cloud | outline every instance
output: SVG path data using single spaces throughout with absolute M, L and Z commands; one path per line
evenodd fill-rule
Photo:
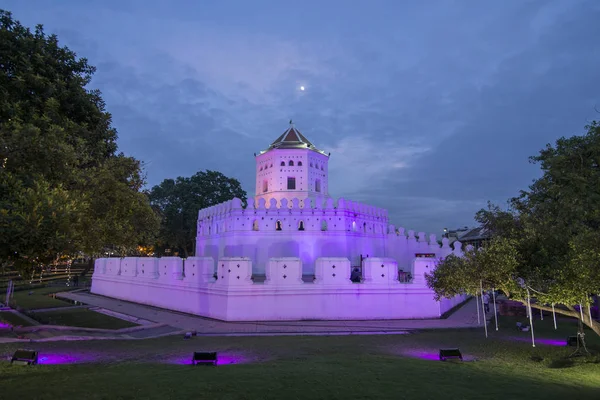
M 600 103 L 600 54 L 594 51 L 599 36 L 600 3 L 593 0 L 567 1 L 551 0 L 463 3 L 441 0 L 417 4 L 390 1 L 367 5 L 313 1 L 290 4 L 255 2 L 201 4 L 176 2 L 61 2 L 50 9 L 33 0 L 29 2 L 7 2 L 15 17 L 30 26 L 43 21 L 48 31 L 60 33 L 58 38 L 99 67 L 91 86 L 101 88 L 118 130 L 120 149 L 147 162 L 150 184 L 180 175 L 188 176 L 201 169 L 215 169 L 241 180 L 248 193 L 254 192 L 254 152 L 263 149 L 286 129 L 289 118 L 316 146 L 330 153 L 330 193 L 389 209 L 392 223 L 411 229 L 438 232 L 444 227 L 471 225 L 474 212 L 490 200 L 501 203 L 527 186 L 540 172 L 526 160 L 548 142 L 564 135 L 578 134 L 589 119 L 598 118 L 593 108 Z
M 362 192 L 366 188 L 376 187 L 381 184 L 387 175 L 394 175 L 398 178 L 410 173 L 409 168 L 414 167 L 413 163 L 415 159 L 430 149 L 416 146 L 403 146 L 388 139 L 377 143 L 360 136 L 352 137 L 345 137 L 337 141 L 334 146 L 330 148 L 332 154 L 329 164 L 329 176 L 331 192 L 341 197 L 356 195 Z

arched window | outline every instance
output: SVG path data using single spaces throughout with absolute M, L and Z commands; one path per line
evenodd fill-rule
M 285 166 L 285 164 L 286 166 L 285 161 L 281 161 L 280 167 L 281 166 Z
M 253 222 L 252 229 L 254 231 L 259 231 L 259 224 L 258 220 L 254 220 Z
M 263 171 L 263 167 L 261 165 L 260 170 L 261 171 Z
M 313 167 L 313 163 L 311 161 L 310 166 L 311 167 Z
M 208 226 L 208 233 L 210 236 L 211 232 L 211 226 Z
M 320 168 L 323 172 L 324 168 L 323 165 L 322 164 Z
M 356 231 L 356 223 L 354 220 L 352 223 L 352 231 Z
M 303 220 L 299 221 L 298 229 L 299 231 L 303 231 L 305 230 L 304 226 L 304 222 L 302 221 Z
M 294 164 L 293 160 L 290 160 L 288 164 L 288 166 L 294 166 Z
M 300 166 L 302 166 L 303 165 L 301 161 L 298 161 L 297 165 Z
M 276 225 L 276 231 L 281 231 L 282 229 L 282 225 L 280 220 L 277 220 Z
M 323 231 L 327 231 L 328 225 L 327 227 L 327 222 L 326 220 L 322 220 L 321 223 L 321 230 Z
M 365 234 L 367 231 L 367 225 L 365 221 L 363 224 L 363 230 Z

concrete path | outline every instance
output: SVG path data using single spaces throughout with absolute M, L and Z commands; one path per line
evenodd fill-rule
M 134 327 L 117 330 L 60 326 L 41 325 L 21 328 L 15 328 L 14 330 L 4 329 L 0 329 L 0 343 L 23 342 L 69 341 L 80 340 L 125 340 L 154 338 L 176 334 L 183 334 L 183 332 L 178 328 L 162 324 L 155 324 L 151 325 Z
M 56 296 L 78 301 L 91 306 L 99 307 L 157 323 L 164 324 L 184 330 L 196 330 L 199 335 L 234 335 L 297 334 L 354 334 L 361 333 L 366 334 L 401 333 L 401 331 L 423 329 L 443 329 L 484 327 L 477 323 L 477 312 L 474 299 L 470 300 L 446 319 L 414 320 L 343 321 L 280 321 L 258 322 L 225 322 L 123 301 L 87 293 L 74 293 L 64 292 Z

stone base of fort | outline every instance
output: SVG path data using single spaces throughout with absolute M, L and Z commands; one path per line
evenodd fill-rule
M 91 293 L 133 302 L 226 321 L 321 320 L 359 320 L 422 319 L 437 318 L 464 300 L 463 296 L 435 301 L 433 293 L 425 284 L 424 274 L 434 268 L 435 259 L 418 258 L 413 265 L 413 280 L 409 283 L 398 282 L 398 265 L 393 259 L 371 258 L 363 266 L 363 283 L 350 282 L 350 261 L 344 258 L 323 258 L 317 260 L 314 283 L 307 283 L 302 280 L 302 266 L 299 258 L 270 259 L 265 282 L 256 284 L 252 279 L 252 264 L 248 258 L 221 258 L 215 266 L 214 259 L 207 257 L 191 257 L 185 260 L 175 257 L 159 258 L 109 258 L 96 260 Z

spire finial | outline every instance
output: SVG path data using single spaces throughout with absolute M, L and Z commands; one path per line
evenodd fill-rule
M 294 125 L 292 119 L 290 119 L 289 123 L 292 128 Z

